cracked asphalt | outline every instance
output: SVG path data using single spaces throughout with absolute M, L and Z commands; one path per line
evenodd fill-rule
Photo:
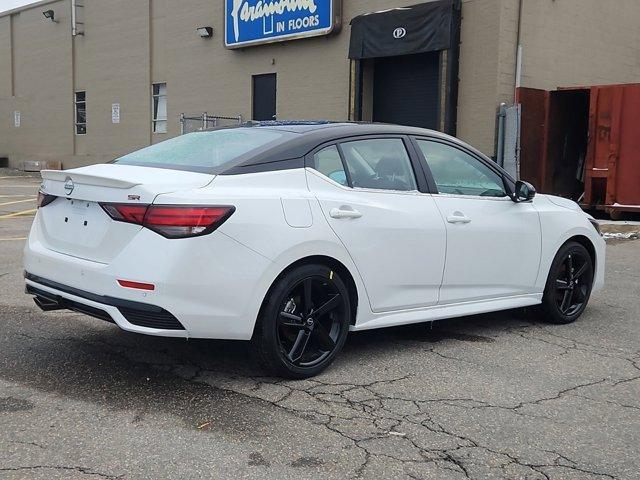
M 41 313 L 23 293 L 21 252 L 32 214 L 11 215 L 34 207 L 27 201 L 0 207 L 0 479 L 155 479 L 159 478 L 362 479 L 640 479 L 640 241 L 612 241 L 607 248 L 606 289 L 594 296 L 584 316 L 574 325 L 551 326 L 538 322 L 533 313 L 507 312 L 420 325 L 352 334 L 341 356 L 327 372 L 309 381 L 288 381 L 265 377 L 247 362 L 247 348 L 242 342 L 198 341 L 147 337 L 123 332 L 107 323 L 69 312 Z M 37 190 L 37 178 L 0 178 L 0 203 L 29 198 Z

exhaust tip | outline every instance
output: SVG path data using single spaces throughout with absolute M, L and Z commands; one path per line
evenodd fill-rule
M 58 301 L 39 296 L 35 296 L 34 299 L 35 304 L 43 311 L 50 311 L 64 309 L 65 307 Z

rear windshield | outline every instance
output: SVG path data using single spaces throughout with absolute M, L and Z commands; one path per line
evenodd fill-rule
M 260 151 L 278 142 L 287 133 L 271 130 L 266 130 L 251 128 L 235 128 L 204 132 L 195 132 L 176 137 L 131 153 L 117 159 L 113 163 L 125 165 L 142 166 L 216 174 L 222 172 L 233 165 L 241 157 L 245 158 L 255 151 Z

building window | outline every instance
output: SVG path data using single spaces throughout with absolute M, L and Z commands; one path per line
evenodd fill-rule
M 153 84 L 152 100 L 153 106 L 153 118 L 152 120 L 154 133 L 167 133 L 167 110 L 166 87 L 166 83 L 160 83 L 158 84 Z
M 83 135 L 87 133 L 86 108 L 86 91 L 79 91 L 75 93 L 74 99 L 75 111 L 75 133 L 78 135 Z

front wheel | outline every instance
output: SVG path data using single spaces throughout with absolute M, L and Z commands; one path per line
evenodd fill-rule
M 545 289 L 541 308 L 544 316 L 543 320 L 555 324 L 565 324 L 573 322 L 583 313 L 589 300 L 592 288 L 594 271 L 593 263 L 590 255 L 584 246 L 576 242 L 568 242 L 560 248 L 552 264 Z
M 329 366 L 343 346 L 348 333 L 351 317 L 350 299 L 347 288 L 337 273 L 329 267 L 314 264 L 297 267 L 288 272 L 277 281 L 269 292 L 257 323 L 252 342 L 252 350 L 259 363 L 270 373 L 291 378 L 306 378 L 316 375 Z

